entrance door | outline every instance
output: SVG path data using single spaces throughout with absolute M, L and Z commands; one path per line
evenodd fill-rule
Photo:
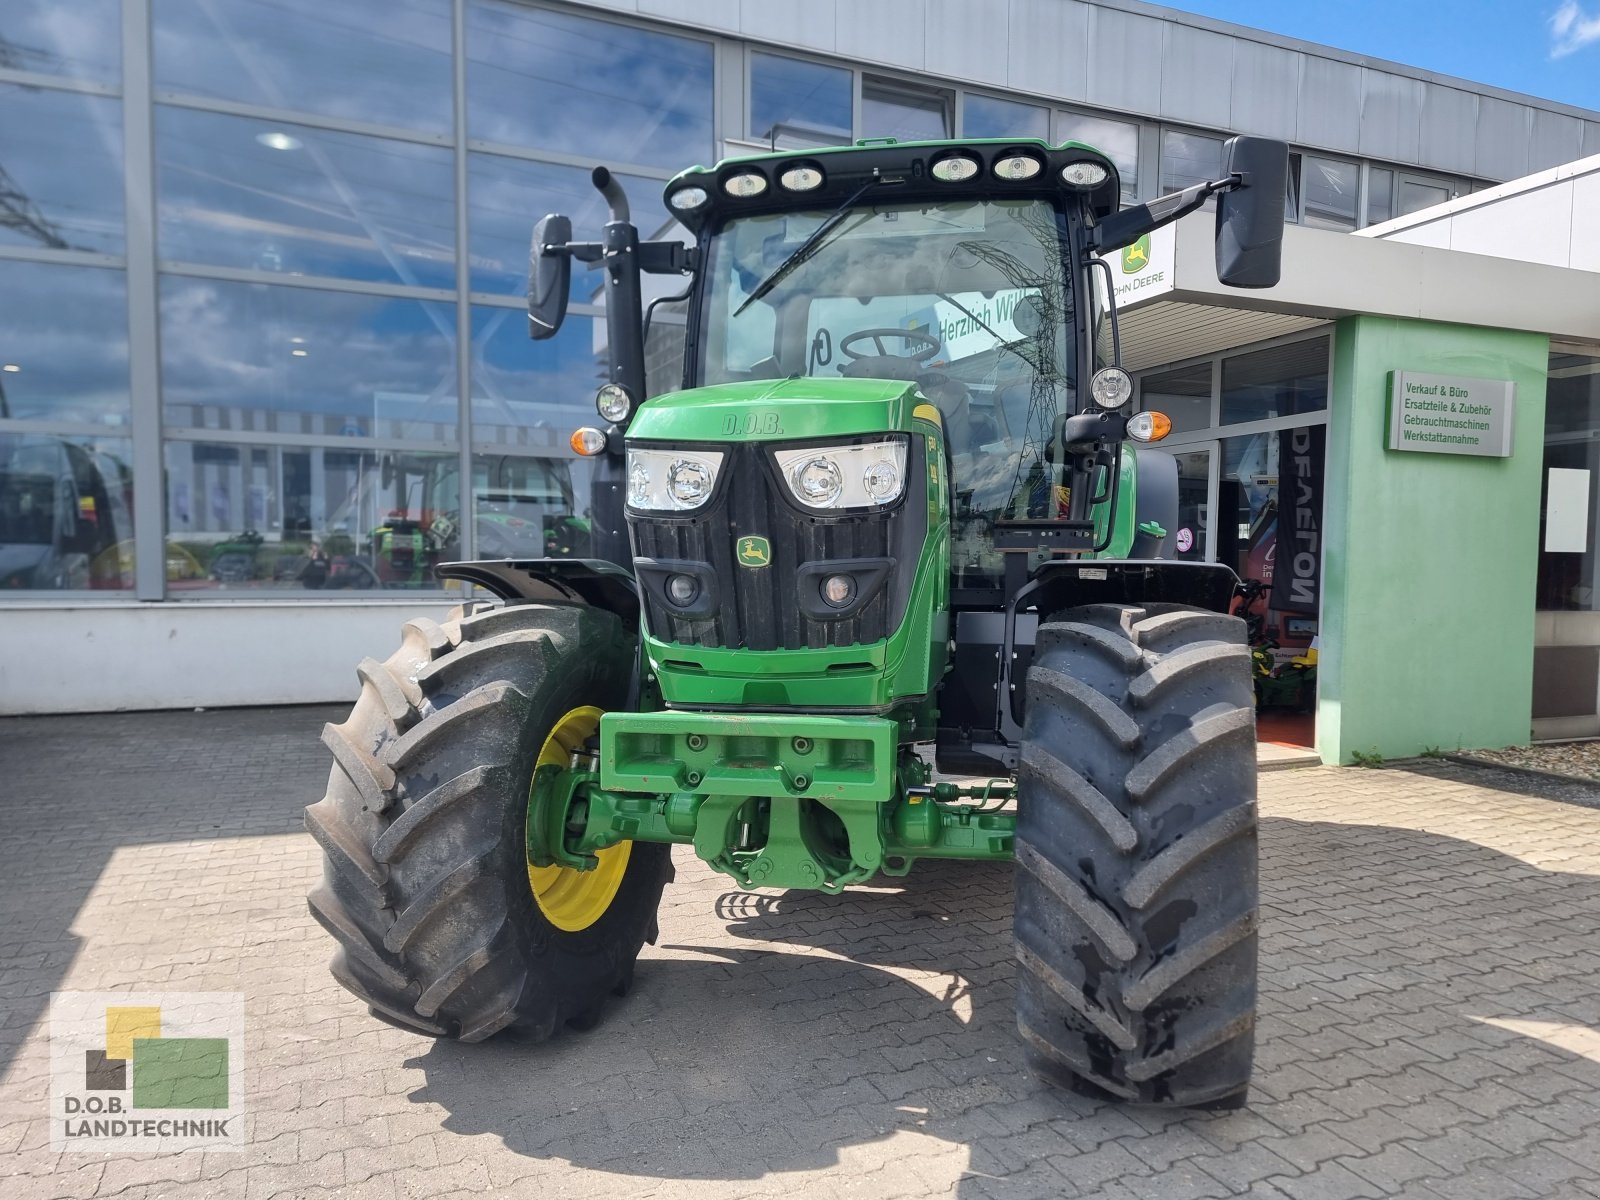
M 1177 460 L 1179 477 L 1178 486 L 1179 515 L 1177 528 L 1169 533 L 1169 540 L 1164 550 L 1166 556 L 1188 561 L 1208 561 L 1212 552 L 1212 514 L 1214 510 L 1214 485 L 1212 465 L 1216 454 L 1216 442 L 1186 445 L 1171 451 Z

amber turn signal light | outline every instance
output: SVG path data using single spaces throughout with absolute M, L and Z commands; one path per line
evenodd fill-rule
M 1128 438 L 1144 443 L 1160 441 L 1172 431 L 1172 420 L 1165 414 L 1154 411 L 1145 411 L 1134 415 L 1128 419 L 1126 431 Z

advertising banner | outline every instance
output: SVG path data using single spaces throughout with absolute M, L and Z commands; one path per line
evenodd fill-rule
M 1324 464 L 1327 428 L 1319 424 L 1280 431 L 1277 538 L 1270 607 L 1277 611 L 1317 615 L 1320 601 Z

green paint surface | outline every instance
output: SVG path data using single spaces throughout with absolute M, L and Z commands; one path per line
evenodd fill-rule
M 810 438 L 827 438 L 910 430 L 913 409 L 921 400 L 913 383 L 873 379 L 797 379 L 719 384 L 662 395 L 643 403 L 628 429 L 628 440 L 715 441 L 781 441 Z
M 1317 750 L 1326 763 L 1349 763 L 1357 752 L 1395 758 L 1437 749 L 1497 747 L 1526 742 L 1530 734 L 1535 588 L 1548 338 L 1537 334 L 1360 316 L 1343 319 L 1337 326 L 1327 462 Z M 1389 373 L 1398 369 L 1515 382 L 1514 455 L 1503 459 L 1386 450 Z
M 229 1105 L 229 1051 L 227 1038 L 140 1038 L 133 1041 L 133 1108 L 140 1109 L 224 1109 Z

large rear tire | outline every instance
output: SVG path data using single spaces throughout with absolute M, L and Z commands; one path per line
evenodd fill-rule
M 1250 659 L 1242 620 L 1213 613 L 1166 606 L 1091 605 L 1057 614 L 1041 625 L 1027 684 L 1027 712 L 1019 775 L 1015 932 L 1019 972 L 1018 1027 L 1040 1072 L 1088 1094 L 1135 1103 L 1228 1108 L 1243 1105 L 1250 1081 L 1255 1017 L 1258 901 L 1254 715 Z
M 325 851 L 323 882 L 308 896 L 311 913 L 338 942 L 330 970 L 379 1017 L 414 1032 L 474 1042 L 511 1027 L 539 1041 L 566 1025 L 585 1029 L 597 1020 L 606 997 L 627 990 L 642 942 L 656 939 L 656 910 L 671 869 L 669 845 L 624 844 L 609 851 L 598 872 L 530 872 L 524 847 L 529 786 L 536 761 L 561 761 L 592 729 L 600 710 L 623 704 L 634 665 L 633 638 L 613 615 L 589 608 L 524 604 L 453 613 L 443 624 L 414 619 L 404 627 L 402 647 L 383 664 L 368 658 L 356 669 L 363 688 L 349 720 L 325 728 L 323 738 L 335 757 L 326 797 L 306 810 L 306 826 Z

